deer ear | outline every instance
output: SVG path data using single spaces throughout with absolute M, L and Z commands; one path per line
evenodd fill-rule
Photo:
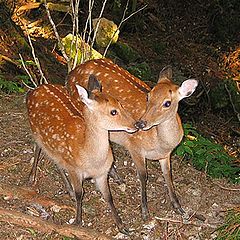
M 87 89 L 90 94 L 91 94 L 93 90 L 96 90 L 100 92 L 102 91 L 102 87 L 100 82 L 98 80 L 95 75 L 91 74 L 89 77 L 88 85 Z
M 189 80 L 185 80 L 181 85 L 179 89 L 180 99 L 180 100 L 186 97 L 188 97 L 192 95 L 192 94 L 195 90 L 198 85 L 198 81 L 194 79 L 187 79 Z
M 88 97 L 88 93 L 87 90 L 79 85 L 76 85 L 77 90 L 80 98 L 81 100 L 87 107 L 91 109 L 92 108 L 93 100 L 92 100 Z
M 171 66 L 168 66 L 164 67 L 161 71 L 159 75 L 159 79 L 158 82 L 162 81 L 160 80 L 164 78 L 171 79 L 172 79 L 172 67 Z

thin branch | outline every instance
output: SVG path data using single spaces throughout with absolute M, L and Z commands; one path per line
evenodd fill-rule
M 126 18 L 124 19 L 122 23 L 123 23 L 133 16 L 147 7 L 147 5 L 144 6 L 136 11 L 132 13 Z
M 82 51 L 81 60 L 81 64 L 84 61 L 85 57 L 85 46 L 84 42 L 85 43 L 89 44 L 92 31 L 92 11 L 94 4 L 94 0 L 89 0 L 89 9 L 88 16 L 86 21 L 85 26 L 83 33 L 81 51 Z M 86 36 L 88 27 L 89 26 L 88 34 L 88 38 L 86 41 Z
M 70 60 L 71 62 L 71 57 L 73 52 L 74 36 L 75 36 L 76 22 L 76 18 L 74 6 L 73 0 L 70 1 L 72 13 L 71 16 L 72 14 L 72 24 L 73 22 L 72 31 L 72 38 L 70 46 L 70 55 L 69 53 Z
M 232 97 L 232 96 L 229 89 L 228 88 L 226 84 L 224 84 L 224 86 L 229 96 L 229 101 L 230 99 L 231 104 L 236 115 L 237 115 L 238 121 L 240 121 L 240 114 L 237 110 L 233 102 Z
M 95 28 L 94 34 L 91 45 L 91 48 L 90 49 L 94 48 L 93 47 L 94 41 L 95 43 L 96 35 L 99 27 L 101 16 L 102 18 L 103 11 L 104 11 L 107 0 L 104 0 L 101 11 L 98 18 L 96 25 L 96 30 Z
M 53 28 L 53 30 L 57 39 L 60 49 L 64 58 L 66 59 L 68 67 L 68 72 L 72 71 L 71 70 L 71 62 L 65 51 L 65 50 L 59 35 L 55 24 L 51 16 L 49 9 L 47 5 L 47 1 L 45 0 L 44 1 L 44 3 L 48 17 L 51 24 Z
M 76 52 L 72 67 L 73 70 L 76 67 L 78 58 L 79 48 L 78 43 L 79 27 L 79 19 L 78 17 L 79 13 L 78 15 L 79 4 L 80 0 L 76 0 L 74 15 L 74 17 L 76 24 L 75 36 L 76 35 L 75 51 Z M 73 38 L 74 40 L 74 35 Z
M 25 64 L 23 58 L 21 54 L 19 52 L 19 54 L 21 61 L 22 65 L 24 69 L 28 75 L 31 81 L 36 88 L 37 86 L 37 85 L 33 78 L 32 77 Z M 25 84 L 28 88 L 33 89 L 31 87 Z
M 128 0 L 126 4 L 126 7 L 125 7 L 121 21 L 113 35 L 110 40 L 106 48 L 105 49 L 103 56 L 105 57 L 108 50 L 110 46 L 115 35 L 125 21 L 126 21 L 133 16 L 147 7 L 147 5 L 144 6 L 131 14 L 129 16 L 125 18 L 129 2 L 129 0 Z
M 38 59 L 35 54 L 35 51 L 30 37 L 27 31 L 27 35 L 30 46 L 32 51 L 32 55 L 34 59 L 34 63 L 35 62 L 38 69 L 40 73 L 41 77 L 40 84 L 42 84 L 42 78 L 44 81 L 44 83 L 48 83 L 42 71 L 39 60 Z
M 223 186 L 218 183 L 213 182 L 215 183 L 214 184 L 221 188 L 221 189 L 229 191 L 240 191 L 240 188 L 228 188 Z
M 199 223 L 194 223 L 193 221 L 185 222 L 186 221 L 182 222 L 184 221 L 174 219 L 166 218 L 156 217 L 155 215 L 155 219 L 160 220 L 158 221 L 163 221 L 177 224 L 186 225 L 190 225 L 202 227 L 201 226 L 212 228 L 215 229 L 216 227 L 216 225 L 206 223 L 202 223 L 198 224 Z

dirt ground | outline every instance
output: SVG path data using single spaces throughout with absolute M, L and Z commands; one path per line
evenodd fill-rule
M 174 184 L 183 207 L 190 215 L 196 212 L 207 219 L 203 222 L 193 217 L 184 221 L 179 215 L 174 212 L 170 202 L 158 162 L 148 161 L 148 181 L 147 190 L 150 215 L 150 219 L 146 222 L 141 221 L 139 184 L 134 166 L 127 151 L 119 146 L 113 146 L 117 169 L 125 184 L 119 185 L 110 179 L 110 184 L 115 204 L 126 226 L 131 232 L 130 236 L 126 236 L 118 232 L 105 203 L 91 181 L 87 181 L 84 185 L 85 191 L 83 202 L 83 212 L 84 228 L 93 229 L 114 239 L 141 239 L 145 240 L 168 239 L 214 239 L 216 227 L 223 222 L 226 210 L 240 204 L 239 191 L 233 191 L 238 187 L 228 183 L 224 180 L 211 180 L 204 173 L 197 171 L 192 167 L 174 156 L 172 158 Z M 58 171 L 51 161 L 45 158 L 39 166 L 37 175 L 38 179 L 36 186 L 28 186 L 27 182 L 33 156 L 33 143 L 27 118 L 24 95 L 8 95 L 1 93 L 0 98 L 0 184 L 0 208 L 7 210 L 13 210 L 40 218 L 58 225 L 71 222 L 74 217 L 74 203 L 66 193 L 65 188 Z M 5 222 L 0 220 L 1 239 L 67 239 L 57 233 L 47 233 Z M 29 197 L 33 191 L 35 195 L 33 198 Z

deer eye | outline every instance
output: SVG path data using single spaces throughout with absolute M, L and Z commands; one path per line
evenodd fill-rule
M 165 101 L 163 104 L 163 106 L 167 108 L 171 106 L 171 101 Z
M 114 116 L 118 114 L 117 110 L 113 109 L 115 110 L 111 110 L 111 112 L 110 112 L 112 116 Z

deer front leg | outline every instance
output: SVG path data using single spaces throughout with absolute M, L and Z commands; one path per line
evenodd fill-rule
M 165 158 L 160 160 L 161 167 L 163 174 L 168 190 L 170 199 L 173 206 L 178 212 L 181 215 L 185 213 L 185 212 L 182 208 L 179 201 L 174 189 L 172 178 L 171 170 L 170 159 L 170 154 L 169 156 Z
M 140 182 L 141 190 L 141 202 L 142 218 L 145 222 L 148 219 L 149 215 L 147 200 L 146 186 L 147 182 L 147 172 L 146 167 L 145 158 L 138 153 L 134 152 L 130 152 L 132 158 L 135 164 Z
M 68 171 L 69 175 L 70 181 L 73 187 L 75 193 L 76 201 L 76 213 L 75 224 L 83 225 L 82 224 L 82 201 L 83 195 L 84 193 L 82 183 L 83 185 L 83 179 L 82 179 L 73 171 Z
M 98 178 L 96 178 L 96 184 L 102 195 L 104 199 L 107 203 L 110 209 L 115 222 L 120 232 L 125 233 L 123 234 L 127 234 L 129 233 L 127 229 L 124 226 L 121 219 L 118 214 L 114 204 L 113 201 L 108 182 L 108 176 L 106 175 L 105 177 L 105 175 Z

